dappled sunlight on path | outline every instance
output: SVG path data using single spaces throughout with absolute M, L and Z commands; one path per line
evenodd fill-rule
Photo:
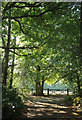
M 81 114 L 81 112 L 75 110 L 74 107 L 69 105 L 65 104 L 63 95 L 62 97 L 54 97 L 56 96 L 52 97 L 43 97 L 33 96 L 29 96 L 25 101 L 25 106 L 26 106 L 24 110 L 22 112 L 23 115 L 28 117 L 29 118 L 67 118 L 74 119 L 74 118 L 78 120 L 78 119 L 82 117 Z

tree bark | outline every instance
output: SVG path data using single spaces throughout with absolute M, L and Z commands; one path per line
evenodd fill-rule
M 5 61 L 3 71 L 3 85 L 5 85 L 6 87 L 7 81 L 7 73 L 8 67 L 9 55 L 9 49 L 6 49 L 5 52 Z M 7 47 L 11 46 L 10 45 L 10 36 L 11 24 L 11 20 L 9 16 L 9 22 L 8 29 L 8 36 Z M 9 15 L 10 17 L 11 15 L 11 11 L 9 11 Z
M 11 89 L 12 88 L 13 76 L 14 66 L 15 54 L 13 52 L 13 57 L 11 69 L 11 73 L 10 84 L 9 88 Z M 16 44 L 16 36 L 14 39 L 14 47 Z M 14 51 L 15 53 L 15 48 Z

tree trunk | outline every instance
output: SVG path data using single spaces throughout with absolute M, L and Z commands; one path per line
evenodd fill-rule
M 44 82 L 46 81 L 42 81 L 42 85 L 40 82 L 36 84 L 36 95 L 39 96 L 43 96 L 44 94 L 43 95 L 43 90 Z
M 36 93 L 34 93 L 38 96 L 40 93 L 40 67 L 41 66 L 37 65 L 37 73 L 36 86 Z
M 45 80 L 44 79 L 44 75 L 42 78 L 41 90 L 41 95 L 45 95 L 43 93 L 43 89 Z
M 5 85 L 5 87 L 7 83 L 6 79 L 7 81 L 7 73 L 8 67 L 9 55 L 9 49 L 6 49 L 5 52 L 5 61 L 4 66 L 3 70 L 4 68 L 3 73 L 3 85 Z M 8 32 L 8 36 L 7 47 L 11 46 L 10 45 L 10 35 L 11 25 L 11 21 L 10 17 L 11 15 L 11 11 L 9 11 L 9 19 Z
M 44 81 L 42 81 L 41 90 L 41 95 L 44 95 L 43 92 Z
M 80 15 L 80 56 L 79 54 L 80 60 L 80 66 L 82 66 L 82 2 L 81 2 Z
M 77 75 L 77 81 L 78 93 L 81 98 L 81 91 L 80 86 L 80 82 L 78 72 Z
M 80 66 L 82 66 L 82 2 L 81 2 L 80 15 Z M 78 73 L 78 70 L 77 73 L 77 81 L 78 93 L 81 98 L 81 92 L 80 85 L 80 81 Z
M 40 67 L 41 66 L 37 65 L 37 74 L 36 87 L 36 93 L 34 93 L 38 96 L 44 95 L 43 94 L 43 89 L 44 83 L 45 79 L 44 81 L 44 77 L 43 75 L 42 80 L 41 82 L 40 73 Z
M 36 84 L 36 95 L 39 96 L 43 96 L 44 94 L 43 93 L 43 89 L 45 80 L 44 79 L 44 75 L 42 78 L 42 82 L 40 79 L 40 75 L 39 74 L 37 75 L 38 77 Z
M 14 55 L 15 51 L 15 48 L 14 50 L 13 57 L 11 69 L 11 73 L 10 84 L 9 88 L 11 89 L 12 87 L 13 77 L 14 65 L 15 53 Z M 17 46 L 16 45 L 16 36 L 14 39 L 14 46 L 13 47 Z
M 40 96 L 41 88 L 40 90 L 41 86 L 40 88 L 40 82 L 36 82 L 36 91 L 35 95 Z
M 80 16 L 80 52 L 82 56 L 82 1 L 81 3 L 81 7 L 80 11 L 81 9 Z

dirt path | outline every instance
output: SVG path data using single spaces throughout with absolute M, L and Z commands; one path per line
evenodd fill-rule
M 37 118 L 38 120 L 42 119 L 40 120 L 44 119 L 47 120 L 45 119 L 49 120 L 47 119 L 54 120 L 56 119 L 61 120 L 77 120 L 82 119 L 81 112 L 81 110 L 78 110 L 69 104 L 71 102 L 65 103 L 65 101 L 64 96 L 57 96 L 43 97 L 33 96 L 29 96 L 25 101 L 25 106 L 26 106 L 24 110 L 22 111 L 23 115 L 27 117 L 28 118 L 33 118 L 33 119 Z

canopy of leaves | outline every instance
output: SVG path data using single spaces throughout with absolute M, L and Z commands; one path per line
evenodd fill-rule
M 37 65 L 41 66 L 40 67 L 39 78 L 42 82 L 42 78 L 44 75 L 44 79 L 49 83 L 54 83 L 60 80 L 62 80 L 66 83 L 72 83 L 70 82 L 76 83 L 77 81 L 77 72 L 79 75 L 79 79 L 81 79 L 81 65 L 79 56 L 80 38 L 80 25 L 79 21 L 80 17 L 80 3 L 69 3 L 49 2 L 51 3 L 45 2 L 20 2 L 22 3 L 14 2 L 7 2 L 9 3 L 3 2 L 2 11 L 3 9 L 2 24 L 2 40 L 3 48 L 6 48 L 7 42 L 8 26 L 9 12 L 10 9 L 11 13 L 11 17 L 10 15 L 11 23 L 11 41 L 9 50 L 10 52 L 10 56 L 9 65 L 11 65 L 13 50 L 14 49 L 16 49 L 14 53 L 16 55 L 15 58 L 15 62 L 16 66 L 14 68 L 14 77 L 13 86 L 21 88 L 25 88 L 27 89 L 35 85 L 37 77 Z M 16 45 L 14 48 L 13 46 L 14 36 L 16 36 Z M 8 80 L 9 82 L 10 71 L 10 67 L 9 69 Z M 2 56 L 4 59 L 4 50 L 3 51 L 3 56 Z

